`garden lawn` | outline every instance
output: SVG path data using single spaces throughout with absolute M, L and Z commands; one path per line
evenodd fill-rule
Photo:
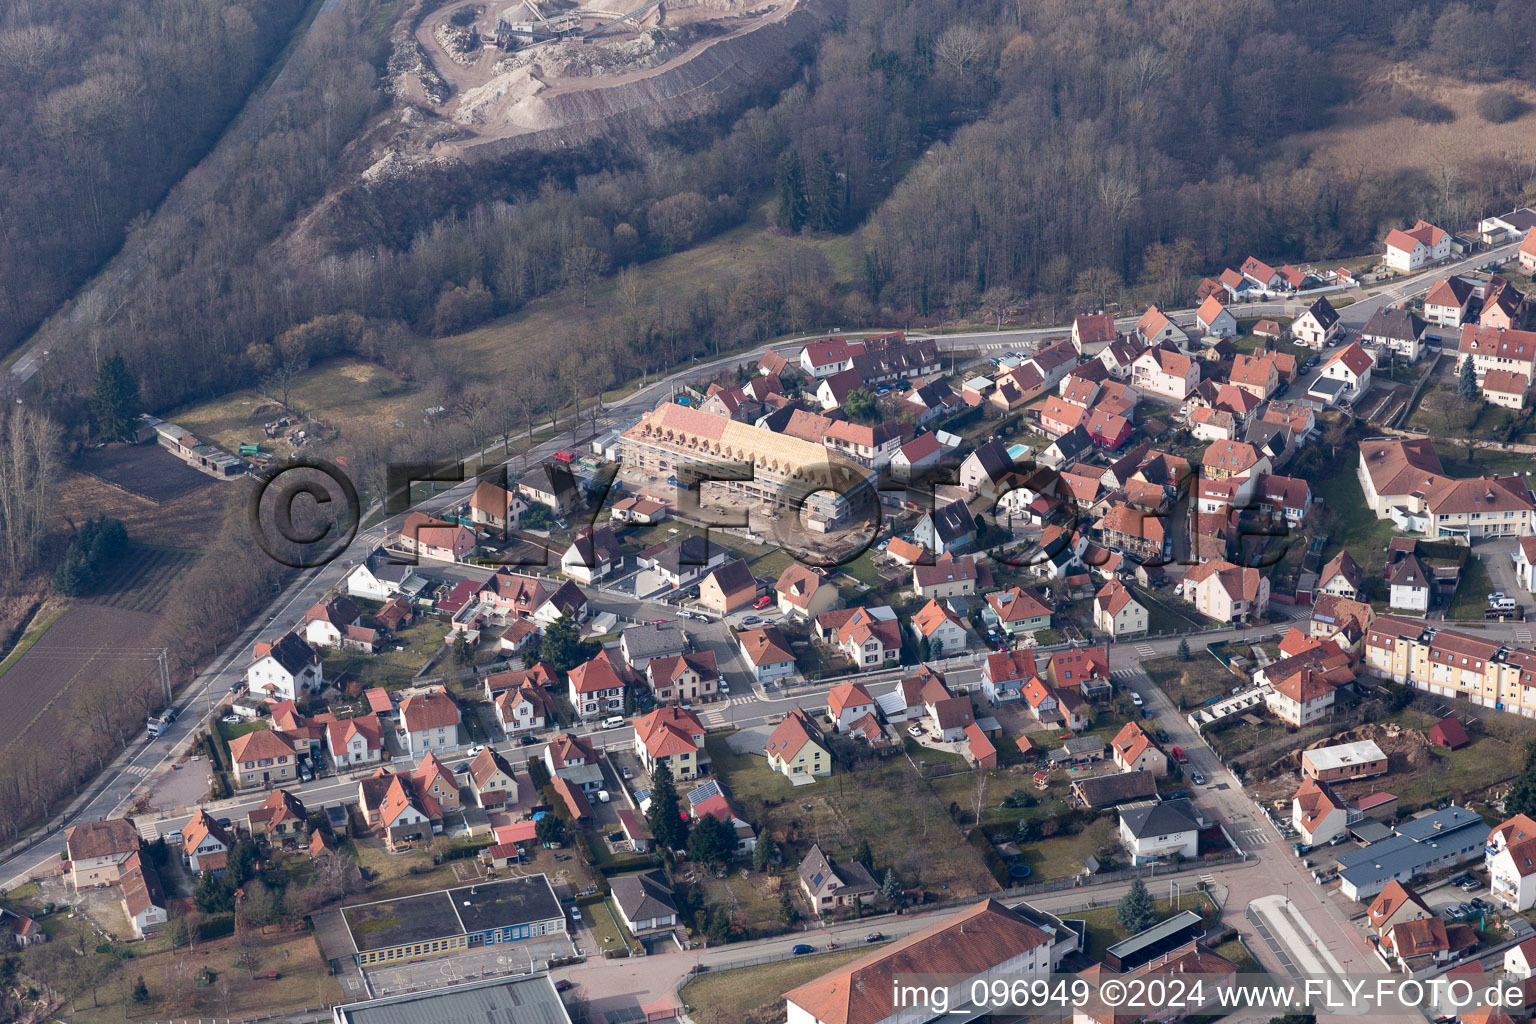
M 742 805 L 745 819 L 758 821 L 793 849 L 786 852 L 786 863 L 796 863 L 815 842 L 833 859 L 852 857 L 862 840 L 870 844 L 877 879 L 892 867 L 907 887 L 920 887 L 946 898 L 968 898 L 997 888 L 979 853 L 970 846 L 942 803 L 903 756 L 892 756 L 849 772 L 840 769 L 812 785 L 797 788 L 768 768 L 764 757 L 731 753 L 721 734 L 712 734 L 705 740 L 715 773 Z
M 781 893 L 787 889 L 793 892 L 798 883 L 792 867 L 773 874 L 744 871 L 739 864 L 722 880 L 705 873 L 702 879 L 707 907 L 726 906 L 732 913 L 733 925 L 745 932 L 751 939 L 780 934 L 787 930 L 783 917 Z
M 1468 560 L 1460 575 L 1457 589 L 1446 612 L 1446 618 L 1483 621 L 1483 614 L 1488 605 L 1487 597 L 1492 585 L 1487 571 L 1481 558 L 1473 557 Z
M 1242 680 L 1205 650 L 1202 643 L 1192 643 L 1190 659 L 1184 662 L 1176 656 L 1142 662 L 1143 670 L 1169 697 L 1182 710 L 1189 710 L 1227 692 Z
M 1113 905 L 1063 916 L 1073 920 L 1082 920 L 1088 925 L 1088 933 L 1084 955 L 1093 962 L 1101 962 L 1105 951 L 1109 946 L 1129 936 L 1116 921 L 1117 906 Z M 1203 893 L 1192 893 L 1181 898 L 1178 910 L 1199 909 L 1204 911 L 1208 919 L 1216 908 Z M 1159 922 L 1175 913 L 1170 899 L 1163 898 L 1155 900 Z
M 1324 561 L 1346 547 L 1359 564 L 1367 580 L 1381 580 L 1385 565 L 1385 555 L 1388 542 L 1396 533 L 1390 520 L 1377 519 L 1367 504 L 1356 473 L 1357 447 L 1352 445 L 1343 447 L 1340 457 L 1327 466 L 1313 482 L 1315 492 L 1324 502 L 1328 540 Z

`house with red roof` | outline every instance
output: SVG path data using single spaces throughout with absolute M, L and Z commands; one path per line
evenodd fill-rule
M 862 684 L 855 682 L 842 682 L 828 693 L 828 714 L 832 718 L 835 731 L 847 731 L 853 722 L 875 710 L 876 703 Z
M 1199 365 L 1193 358 L 1168 345 L 1159 345 L 1145 350 L 1132 362 L 1132 384 L 1138 388 L 1181 402 L 1194 390 L 1200 379 Z
M 1428 264 L 1446 260 L 1450 255 L 1451 237 L 1449 233 L 1423 220 L 1418 220 L 1411 229 L 1393 229 L 1386 238 L 1384 260 L 1389 268 L 1405 273 L 1419 270 Z
M 1080 354 L 1086 346 L 1106 345 L 1117 339 L 1116 326 L 1112 315 L 1100 313 L 1074 317 L 1071 336 L 1074 346 Z
M 1113 762 L 1121 772 L 1146 771 L 1159 778 L 1168 774 L 1168 758 L 1137 722 L 1127 722 L 1111 742 Z
M 371 714 L 326 723 L 326 742 L 332 763 L 338 771 L 348 767 L 378 762 L 382 759 L 383 745 L 383 728 L 377 715 Z
M 1321 372 L 1322 377 L 1340 381 L 1344 386 L 1340 397 L 1347 405 L 1365 393 L 1369 387 L 1374 359 L 1358 342 L 1354 342 L 1334 354 L 1325 362 Z
M 1206 297 L 1197 311 L 1196 316 L 1197 323 L 1206 338 L 1225 338 L 1235 336 L 1238 330 L 1238 320 L 1213 293 Z
M 401 731 L 404 735 L 406 750 L 414 757 L 428 751 L 445 751 L 460 746 L 460 709 L 445 688 L 435 687 L 423 693 L 413 694 L 400 703 Z
M 395 540 L 400 549 L 423 558 L 452 562 L 463 561 L 475 551 L 477 544 L 473 532 L 462 524 L 450 522 L 414 511 L 406 517 Z
M 588 661 L 571 669 L 568 674 L 569 694 L 572 706 L 581 720 L 589 722 L 611 715 L 623 714 L 625 681 L 610 651 L 604 650 Z
M 790 710 L 770 735 L 764 749 L 770 768 L 792 779 L 807 776 L 819 777 L 832 774 L 831 755 L 820 732 L 803 710 L 797 707 Z
M 654 773 L 661 764 L 667 764 L 674 779 L 685 780 L 697 777 L 706 758 L 703 753 L 705 730 L 699 718 L 691 711 L 675 706 L 660 707 L 634 722 L 635 750 L 647 772 Z

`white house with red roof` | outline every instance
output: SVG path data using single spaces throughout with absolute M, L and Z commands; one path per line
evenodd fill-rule
M 1235 336 L 1238 331 L 1238 320 L 1214 294 L 1207 296 L 1197 311 L 1196 320 L 1206 338 L 1225 338 Z
M 603 717 L 623 713 L 625 684 L 609 652 L 604 650 L 588 661 L 570 670 L 568 677 L 571 704 L 582 721 L 593 721 Z
M 1344 833 L 1348 823 L 1348 808 L 1344 801 L 1336 796 L 1327 783 L 1305 777 L 1292 800 L 1291 823 L 1308 846 L 1318 846 Z
M 889 465 L 892 476 L 898 480 L 911 480 L 919 477 L 926 471 L 936 466 L 941 460 L 944 449 L 934 433 L 924 432 L 902 445 L 891 455 Z
M 1536 332 L 1517 330 L 1503 330 L 1467 323 L 1461 328 L 1458 346 L 1458 352 L 1462 359 L 1471 358 L 1480 386 L 1489 370 L 1500 369 L 1522 374 L 1529 380 L 1536 376 Z
M 1485 400 L 1491 404 L 1519 411 L 1525 408 L 1530 388 L 1530 378 L 1524 373 L 1509 370 L 1491 369 L 1483 376 L 1482 390 Z
M 1283 286 L 1284 282 L 1279 272 L 1266 263 L 1250 255 L 1240 267 L 1241 276 L 1252 282 L 1260 289 L 1265 290 L 1277 289 Z
M 1154 346 L 1166 342 L 1182 346 L 1190 340 L 1188 334 L 1159 308 L 1154 305 L 1149 307 L 1136 324 L 1134 331 L 1145 345 Z
M 848 730 L 852 724 L 866 714 L 873 712 L 876 706 L 874 699 L 862 684 L 855 682 L 844 682 L 833 688 L 828 694 L 828 712 L 833 721 L 835 731 L 843 732 Z
M 861 342 L 851 342 L 845 337 L 837 336 L 809 343 L 802 348 L 799 361 L 801 370 L 811 377 L 821 379 L 852 368 L 854 356 L 863 354 L 866 346 Z
M 1181 402 L 1195 389 L 1201 379 L 1198 363 L 1191 357 L 1170 346 L 1160 345 L 1146 349 L 1131 363 L 1132 383 L 1135 387 Z
M 1344 385 L 1340 398 L 1346 403 L 1351 403 L 1369 388 L 1374 358 L 1356 341 L 1331 356 L 1324 365 L 1321 372 L 1323 377 L 1340 381 Z
M 1122 728 L 1111 743 L 1114 764 L 1121 772 L 1146 771 L 1157 777 L 1165 776 L 1168 772 L 1167 757 L 1137 722 L 1128 722 Z
M 1536 904 L 1536 821 L 1524 814 L 1518 814 L 1506 820 L 1490 832 L 1485 843 L 1484 862 L 1490 877 L 1490 896 L 1499 907 L 1525 912 Z
M 1092 345 L 1106 345 L 1116 340 L 1117 332 L 1113 315 L 1100 313 L 1074 317 L 1071 335 L 1072 341 L 1079 354 L 1086 347 Z
M 815 622 L 818 634 L 836 645 L 856 665 L 862 668 L 870 668 L 897 661 L 902 650 L 901 629 L 894 611 L 888 605 L 872 608 L 861 607 L 824 612 L 816 617 Z
M 1112 579 L 1094 595 L 1094 627 L 1116 640 L 1143 634 L 1148 630 L 1147 610 L 1120 580 Z
M 375 713 L 348 719 L 326 723 L 326 742 L 332 763 L 338 770 L 352 766 L 380 762 L 383 750 L 383 728 Z
M 1392 269 L 1402 272 L 1416 271 L 1428 264 L 1447 259 L 1450 254 L 1451 237 L 1449 233 L 1423 220 L 1418 220 L 1411 229 L 1393 229 L 1385 239 L 1385 263 Z
M 967 644 L 967 636 L 963 619 L 945 603 L 931 597 L 929 602 L 913 615 L 910 628 L 914 639 L 920 650 L 926 642 L 929 657 L 940 658 L 964 650 Z
M 473 532 L 461 524 L 453 523 L 414 511 L 406 517 L 397 536 L 397 543 L 401 550 L 428 559 L 452 562 L 462 561 L 475 551 L 476 541 Z
M 443 751 L 456 748 L 460 745 L 460 712 L 456 701 L 442 688 L 434 688 L 424 693 L 414 694 L 402 700 L 399 709 L 406 750 L 414 757 L 430 751 Z
M 1517 252 L 1517 258 L 1519 266 L 1526 274 L 1536 276 L 1536 228 L 1532 228 L 1526 234 Z

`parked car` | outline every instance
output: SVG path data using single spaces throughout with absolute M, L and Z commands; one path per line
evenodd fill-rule
M 1190 777 L 1193 784 L 1199 786 L 1204 785 L 1206 781 L 1204 776 L 1197 770 L 1191 772 Z
M 555 988 L 558 993 L 563 993 L 570 990 L 575 987 L 575 983 L 568 979 L 561 979 L 555 983 Z
M 574 906 L 570 908 L 571 919 L 575 921 L 582 921 L 582 914 L 579 907 Z
M 756 615 L 747 615 L 742 620 L 742 625 L 746 626 L 750 626 L 758 624 L 765 621 Z
M 1188 763 L 1189 759 L 1186 753 L 1179 746 L 1174 746 L 1171 750 L 1172 755 L 1176 763 L 1183 765 Z
M 474 744 L 467 752 L 467 757 L 472 759 L 478 756 L 485 748 L 485 744 Z
M 764 609 L 773 604 L 773 597 L 769 594 L 763 594 L 754 600 L 752 607 L 755 609 Z
M 876 931 L 870 933 L 863 938 L 866 943 L 873 943 L 883 941 L 885 937 L 882 932 Z
M 1130 694 L 1133 705 L 1139 708 L 1144 705 L 1144 701 L 1140 694 L 1134 691 Z
M 808 944 L 801 943 L 792 947 L 792 954 L 796 956 L 810 954 L 814 952 L 814 947 Z

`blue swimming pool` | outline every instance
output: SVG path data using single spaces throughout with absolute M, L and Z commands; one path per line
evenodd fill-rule
M 1016 460 L 1022 459 L 1029 454 L 1031 450 L 1027 445 L 1021 444 L 1009 445 L 1008 452 L 1010 457 Z

